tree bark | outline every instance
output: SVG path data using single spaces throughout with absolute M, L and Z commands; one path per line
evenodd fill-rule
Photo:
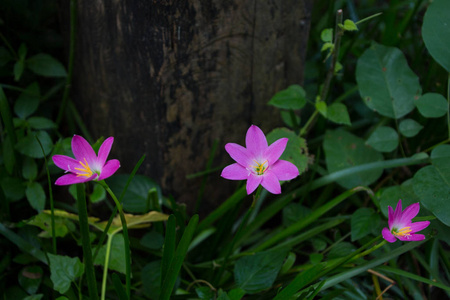
M 226 0 L 108 1 L 78 0 L 78 12 L 77 45 L 72 96 L 94 137 L 114 135 L 115 141 L 111 156 L 121 160 L 121 172 L 130 172 L 143 153 L 147 157 L 140 171 L 160 183 L 165 193 L 174 195 L 176 201 L 187 202 L 191 211 L 198 192 L 199 180 L 187 181 L 186 175 L 204 170 L 214 139 L 220 142 L 213 166 L 227 165 L 233 162 L 223 148 L 228 141 L 244 144 L 245 133 L 251 123 L 258 125 L 266 132 L 281 124 L 278 112 L 266 104 L 276 92 L 292 84 L 302 82 L 312 0 Z M 212 174 L 206 192 L 206 208 L 221 202 L 237 185 L 221 178 L 219 172 Z

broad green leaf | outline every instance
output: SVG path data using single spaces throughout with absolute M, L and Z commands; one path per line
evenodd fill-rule
M 331 259 L 344 257 L 353 252 L 356 250 L 356 246 L 352 243 L 348 242 L 340 242 L 333 246 L 328 254 L 328 258 L 329 260 Z
M 280 158 L 280 159 L 289 161 L 296 165 L 299 170 L 300 175 L 307 169 L 308 163 L 308 151 L 305 139 L 299 137 L 296 133 L 285 128 L 277 128 L 270 132 L 267 136 L 267 140 L 270 145 L 277 140 L 281 138 L 288 138 L 288 142 L 285 150 Z
M 245 291 L 242 289 L 238 288 L 234 288 L 228 292 L 228 296 L 230 300 L 240 300 L 245 295 Z
M 319 253 L 313 253 L 309 255 L 309 258 L 312 264 L 315 265 L 319 263 L 323 260 L 324 257 L 323 254 Z
M 96 203 L 106 199 L 106 192 L 104 188 L 101 185 L 97 184 L 93 186 L 95 187 L 94 188 L 91 194 L 87 195 L 89 196 L 89 200 L 93 203 Z
M 448 109 L 448 103 L 444 96 L 440 94 L 436 93 L 426 93 L 416 100 L 415 104 L 419 111 L 422 115 L 428 118 L 437 118 L 443 116 L 447 113 Z
M 412 119 L 404 119 L 406 120 L 402 120 L 399 125 L 399 129 L 400 133 L 406 137 L 412 137 L 418 134 L 421 129 L 422 131 L 423 127 L 423 126 L 414 120 Z
M 0 47 L 0 67 L 4 66 L 6 64 L 13 59 L 9 52 L 5 47 Z
M 371 208 L 362 207 L 364 208 L 360 208 L 353 213 L 351 219 L 351 238 L 352 242 L 360 239 L 364 237 L 373 232 L 373 228 L 377 226 L 380 222 L 380 216 Z
M 141 238 L 140 243 L 141 245 L 150 249 L 156 250 L 161 249 L 164 243 L 164 236 L 160 233 L 155 231 L 151 231 L 147 233 Z
M 41 294 L 33 294 L 35 295 L 31 295 L 24 298 L 21 300 L 38 300 L 43 299 L 41 298 L 45 295 Z
M 35 73 L 39 75 L 50 77 L 64 77 L 68 75 L 62 63 L 57 60 L 50 55 L 41 53 L 31 57 L 26 60 L 26 66 Z
M 25 60 L 27 52 L 27 48 L 25 44 L 22 43 L 20 46 L 18 51 L 19 59 L 15 64 L 13 69 L 14 79 L 15 81 L 19 81 L 22 75 L 25 68 Z
M 320 101 L 315 103 L 315 107 L 320 114 L 326 118 L 327 118 L 327 105 L 324 101 Z
M 327 43 L 324 43 L 321 49 L 322 52 L 328 50 L 328 49 L 332 49 L 334 48 L 334 44 L 330 42 L 325 42 Z
M 115 234 L 113 235 L 109 235 L 108 238 L 112 238 L 111 245 L 110 255 L 108 268 L 124 274 L 126 273 L 125 258 L 125 250 L 124 239 L 122 234 Z M 95 265 L 99 265 L 104 266 L 105 259 L 106 253 L 106 245 L 103 245 L 100 249 L 96 258 L 94 262 Z
M 35 160 L 27 157 L 24 157 L 23 161 L 22 162 L 22 175 L 24 178 L 25 179 L 30 180 L 34 180 L 37 176 L 37 171 L 38 173 L 37 166 Z
M 145 176 L 141 175 L 136 175 L 131 182 L 123 198 L 123 206 L 124 210 L 134 213 L 144 213 L 149 211 L 150 207 L 150 200 L 148 197 L 149 192 L 152 188 L 156 188 L 158 194 L 158 198 L 161 203 L 162 197 L 161 189 L 157 183 L 151 179 Z M 128 175 L 122 174 L 120 175 L 115 175 L 107 179 L 108 184 L 113 192 L 117 195 L 121 195 L 122 191 L 124 188 L 128 178 Z
M 34 158 L 42 158 L 50 153 L 53 147 L 53 143 L 48 133 L 44 131 L 37 131 L 39 132 L 34 132 L 27 136 L 26 136 L 18 141 L 15 147 L 16 150 L 25 155 Z M 44 150 L 44 154 L 41 147 L 39 143 L 36 138 L 38 138 Z
M 350 119 L 347 108 L 344 104 L 340 103 L 334 103 L 327 107 L 327 119 L 333 122 L 338 124 L 351 125 Z
M 29 183 L 26 189 L 25 193 L 28 201 L 33 208 L 39 212 L 43 210 L 45 206 L 45 204 L 46 196 L 44 190 L 40 184 L 36 182 L 33 182 Z
M 38 290 L 43 278 L 43 271 L 41 267 L 39 266 L 28 266 L 23 268 L 20 272 L 18 276 L 18 280 L 21 287 L 29 294 L 35 294 Z
M 441 145 L 432 150 L 431 156 L 432 165 L 421 168 L 414 176 L 414 192 L 419 196 L 422 205 L 432 213 L 443 223 L 448 226 L 450 226 L 450 211 L 448 208 L 450 201 L 450 145 Z
M 402 202 L 403 209 L 412 204 L 421 201 L 418 197 L 414 192 L 413 179 L 405 180 L 401 185 L 397 186 L 392 186 L 387 188 L 381 193 L 380 198 L 380 207 L 381 211 L 386 218 L 388 217 L 388 205 L 395 209 L 398 202 L 401 198 Z M 421 212 L 418 214 L 421 215 Z
M 343 130 L 337 130 L 335 131 L 327 131 L 323 143 L 328 171 L 331 173 L 346 169 L 352 167 L 378 161 L 382 161 L 383 157 L 380 153 L 365 145 L 364 140 L 354 135 Z M 366 186 L 376 181 L 381 175 L 383 171 L 382 169 L 378 169 L 358 173 L 353 176 L 349 176 L 336 182 L 348 189 L 361 185 Z
M 298 203 L 290 203 L 290 204 L 283 208 L 282 215 L 282 221 L 283 225 L 287 227 L 297 222 L 298 220 L 303 218 L 307 216 L 311 213 L 311 209 L 302 205 Z
M 398 145 L 399 141 L 399 137 L 396 131 L 390 127 L 384 126 L 380 126 L 374 131 L 366 142 L 366 144 L 371 146 L 376 150 L 382 152 L 390 152 L 396 149 Z
M 291 128 L 295 128 L 299 126 L 301 120 L 299 116 L 292 111 L 290 109 L 289 111 L 285 110 L 281 110 L 280 113 L 281 117 L 283 121 L 287 126 Z
M 331 28 L 327 28 L 323 30 L 322 29 L 321 36 L 321 40 L 326 43 L 331 43 L 333 39 L 333 29 Z
M 234 271 L 234 275 L 237 287 L 241 288 L 250 294 L 256 293 L 263 290 L 270 288 L 273 284 L 283 264 L 285 258 L 288 252 L 287 249 L 279 249 L 281 250 L 259 252 L 249 256 L 244 256 L 236 261 Z
M 15 201 L 20 200 L 25 196 L 26 183 L 22 181 L 23 180 L 18 178 L 12 177 L 5 177 L 1 179 L 0 183 L 4 193 L 7 199 L 11 201 Z
M 302 86 L 296 85 L 290 85 L 287 89 L 277 92 L 267 104 L 272 105 L 278 108 L 295 110 L 303 108 L 306 103 L 306 94 Z
M 358 60 L 356 70 L 356 77 L 361 97 L 369 108 L 384 116 L 397 119 L 403 117 L 414 109 L 414 99 L 418 98 L 421 94 L 421 88 L 418 78 L 409 67 L 403 54 L 399 49 L 392 47 L 387 47 L 374 43 L 363 54 Z
M 357 26 L 352 20 L 347 19 L 344 21 L 343 28 L 344 30 L 349 31 L 358 31 L 358 27 Z
M 57 126 L 52 120 L 42 117 L 31 117 L 27 119 L 27 121 L 29 125 L 32 129 L 40 130 L 45 129 L 52 129 L 57 128 Z
M 168 215 L 155 211 L 148 212 L 150 213 L 140 215 L 124 214 L 128 229 L 137 228 L 135 229 L 149 227 L 151 222 L 167 221 Z M 108 231 L 109 234 L 114 234 L 121 231 L 123 229 L 121 220 L 119 214 L 113 220 L 110 227 Z M 108 221 L 104 221 L 98 223 L 90 224 L 98 228 L 103 231 L 106 227 Z
M 57 291 L 62 294 L 68 291 L 72 282 L 79 277 L 84 273 L 84 264 L 80 262 L 79 258 L 77 257 L 72 258 L 67 256 L 57 255 L 52 254 L 48 253 L 50 264 L 50 277 L 53 283 L 53 289 Z
M 25 89 L 25 91 L 20 94 L 14 106 L 14 111 L 21 119 L 25 119 L 36 111 L 39 105 L 40 99 L 40 89 L 38 83 L 34 82 Z
M 197 288 L 196 287 L 195 291 L 200 300 L 214 300 L 215 298 L 215 292 L 208 286 L 202 286 Z
M 45 238 L 50 238 L 52 234 L 52 225 L 50 211 L 44 211 L 39 214 L 24 222 L 27 223 L 25 224 L 36 226 L 42 229 L 44 231 L 38 236 Z M 55 212 L 55 237 L 63 237 L 69 233 L 75 231 L 75 225 L 69 220 L 65 218 L 60 217 Z
M 448 0 L 432 0 L 430 3 L 424 17 L 422 28 L 422 35 L 426 48 L 434 59 L 450 73 L 450 25 L 447 17 L 450 15 L 450 4 Z

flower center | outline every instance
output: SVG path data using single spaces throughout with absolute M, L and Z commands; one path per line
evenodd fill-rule
M 84 159 L 84 163 L 80 161 L 79 162 L 82 167 L 78 168 L 75 168 L 76 171 L 77 169 L 77 177 L 83 176 L 88 178 L 92 176 L 93 174 L 93 172 L 90 167 L 85 158 Z
M 268 166 L 268 162 L 267 160 L 262 163 L 260 163 L 255 160 L 256 166 L 250 166 L 253 168 L 257 175 L 263 175 L 266 170 L 267 170 Z
M 399 230 L 398 230 L 394 228 L 392 232 L 392 234 L 396 236 L 400 236 L 404 237 L 405 236 L 409 236 L 412 231 L 410 228 L 411 227 L 405 227 L 403 228 Z

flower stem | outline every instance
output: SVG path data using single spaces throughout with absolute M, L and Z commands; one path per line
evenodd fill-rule
M 94 268 L 92 256 L 91 246 L 89 234 L 89 228 L 87 211 L 85 193 L 84 184 L 77 184 L 77 200 L 79 217 L 80 229 L 82 241 L 83 254 L 85 266 L 85 270 L 89 293 L 90 299 L 94 300 L 98 299 L 97 283 L 96 281 Z
M 126 292 L 129 299 L 130 299 L 131 282 L 131 260 L 130 249 L 129 238 L 126 220 L 123 211 L 122 206 L 115 195 L 106 183 L 105 181 L 99 181 L 98 183 L 102 185 L 114 201 L 118 209 L 122 225 L 123 234 L 124 238 L 125 252 L 126 277 Z
M 110 255 L 111 247 L 113 236 L 114 235 L 108 235 L 108 238 L 106 246 L 106 251 L 104 265 L 104 269 L 102 282 L 101 299 L 101 300 L 105 300 L 106 289 L 106 285 L 108 270 Z

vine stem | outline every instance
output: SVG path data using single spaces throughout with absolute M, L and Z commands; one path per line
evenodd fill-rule
M 129 299 L 130 299 L 131 281 L 131 259 L 129 239 L 128 230 L 126 220 L 123 211 L 122 206 L 115 195 L 106 183 L 105 181 L 98 181 L 98 183 L 102 185 L 114 201 L 119 212 L 119 215 L 121 220 L 124 239 L 125 251 L 126 278 L 126 292 Z
M 106 246 L 106 251 L 104 265 L 103 277 L 102 281 L 101 300 L 105 300 L 106 289 L 106 285 L 108 270 L 110 255 L 111 247 L 113 236 L 114 235 L 108 235 L 108 238 Z

